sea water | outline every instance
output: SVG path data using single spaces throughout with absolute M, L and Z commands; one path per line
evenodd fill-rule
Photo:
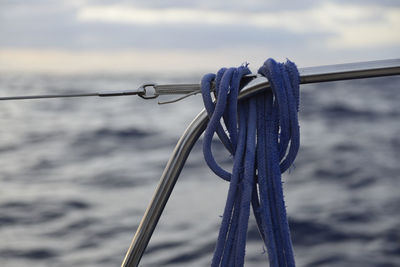
M 0 266 L 116 266 L 120 265 L 170 154 L 183 131 L 202 107 L 201 97 L 197 95 L 173 104 L 158 106 L 156 100 L 144 100 L 135 96 L 104 98 L 53 99 L 0 102 Z M 301 147 L 294 166 L 283 175 L 285 196 L 297 266 L 400 266 L 400 77 L 387 77 L 352 81 L 335 82 L 301 86 L 300 124 L 301 134 Z M 206 266 L 210 264 L 228 188 L 228 184 L 215 176 L 207 167 L 203 158 L 200 139 L 190 155 L 142 260 L 141 266 Z M 0 78 L 0 96 L 89 91 L 93 92 L 135 88 L 146 80 L 163 83 L 198 82 L 202 76 L 169 77 L 156 75 L 114 74 L 64 75 L 1 73 Z M 246 252 L 246 266 L 267 266 L 267 256 L 254 222 L 251 217 Z M 220 164 L 229 170 L 232 159 L 216 141 L 214 153 Z

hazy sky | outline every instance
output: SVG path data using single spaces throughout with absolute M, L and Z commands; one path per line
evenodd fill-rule
M 362 61 L 400 57 L 400 1 L 365 0 L 295 1 L 262 0 L 234 1 L 178 1 L 153 0 L 131 1 L 91 0 L 0 0 L 0 71 L 8 70 L 15 71 L 90 72 L 98 71 L 131 72 L 141 71 L 146 72 L 188 72 L 213 71 L 223 66 L 236 66 L 247 60 L 255 70 L 268 56 L 281 60 L 289 58 L 301 67 L 314 65 Z

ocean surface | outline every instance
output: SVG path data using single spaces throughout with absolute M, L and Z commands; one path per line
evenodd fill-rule
M 174 104 L 158 106 L 156 100 L 144 100 L 136 96 L 101 98 L 54 99 L 0 102 L 0 267 L 30 266 L 116 266 L 120 265 L 165 165 L 177 141 L 186 127 L 202 107 L 201 98 L 198 94 Z M 400 77 L 388 77 L 302 86 L 300 111 L 301 147 L 293 168 L 283 175 L 284 189 L 297 266 L 400 266 Z M 209 266 L 229 184 L 213 175 L 203 160 L 200 140 L 193 150 L 171 196 L 170 200 L 141 262 L 141 266 Z M 113 90 L 135 88 L 146 81 L 165 82 L 198 82 L 201 76 L 172 77 L 165 75 L 106 74 L 90 75 L 60 75 L 0 73 L 0 96 L 29 94 Z M 268 266 L 267 257 L 251 217 L 245 266 Z M 218 160 L 229 169 L 230 159 L 216 141 L 215 146 Z

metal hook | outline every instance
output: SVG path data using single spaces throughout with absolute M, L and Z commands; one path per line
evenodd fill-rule
M 142 89 L 143 93 L 139 94 L 138 93 L 139 97 L 140 97 L 147 100 L 150 99 L 154 99 L 158 97 L 159 95 L 158 93 L 157 95 L 155 88 L 158 85 L 155 83 L 145 83 L 138 88 L 139 90 Z M 153 87 L 153 90 L 156 92 L 152 95 L 147 95 L 147 92 L 146 87 Z

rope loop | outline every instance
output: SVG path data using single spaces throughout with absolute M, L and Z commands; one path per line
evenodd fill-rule
M 226 204 L 211 266 L 244 266 L 244 259 L 249 215 L 251 205 L 262 238 L 268 251 L 270 266 L 295 266 L 293 251 L 283 195 L 281 174 L 289 168 L 295 160 L 299 147 L 299 128 L 297 115 L 299 108 L 299 74 L 295 64 L 288 60 L 284 65 L 269 58 L 257 72 L 268 79 L 272 89 L 238 102 L 241 78 L 251 72 L 245 64 L 237 68 L 222 68 L 216 74 L 206 74 L 201 81 L 203 101 L 210 120 L 204 134 L 203 145 L 203 150 L 205 161 L 213 172 L 223 179 L 230 182 Z M 233 158 L 232 172 L 227 171 L 218 165 L 211 150 L 212 140 L 215 132 Z M 210 91 L 213 80 L 216 85 L 216 100 L 214 104 Z

